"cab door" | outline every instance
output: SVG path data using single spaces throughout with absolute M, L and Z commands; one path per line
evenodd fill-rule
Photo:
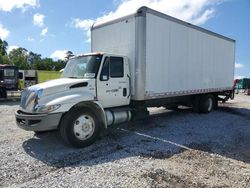
M 128 63 L 123 57 L 107 56 L 106 56 L 102 65 L 101 71 L 99 75 L 99 79 L 97 79 L 97 97 L 98 101 L 102 104 L 104 108 L 128 105 L 130 101 L 130 87 Z

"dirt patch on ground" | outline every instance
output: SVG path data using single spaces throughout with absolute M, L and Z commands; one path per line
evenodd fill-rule
M 166 171 L 161 169 L 159 169 L 143 174 L 142 177 L 148 179 L 149 182 L 151 179 L 151 183 L 150 187 L 155 188 L 161 188 L 165 187 L 172 188 L 183 188 L 187 187 L 198 188 L 204 188 L 209 187 L 204 184 L 190 181 L 191 180 L 186 179 L 183 177 L 177 176 L 170 173 Z

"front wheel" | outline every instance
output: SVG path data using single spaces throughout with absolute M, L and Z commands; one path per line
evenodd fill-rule
M 93 113 L 91 109 L 87 108 L 80 107 L 76 107 L 76 108 L 71 109 L 62 119 L 60 127 L 60 132 L 62 137 L 65 142 L 75 147 L 79 148 L 88 146 L 95 142 L 99 134 L 99 128 L 100 124 L 97 117 L 94 112 Z

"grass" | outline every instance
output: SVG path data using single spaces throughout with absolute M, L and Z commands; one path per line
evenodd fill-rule
M 38 71 L 38 83 L 40 83 L 51 80 L 60 78 L 61 74 L 59 71 Z

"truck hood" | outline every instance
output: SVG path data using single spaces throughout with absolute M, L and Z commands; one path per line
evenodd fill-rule
M 35 85 L 32 86 L 27 89 L 32 90 L 38 90 L 42 89 L 43 90 L 42 95 L 45 96 L 60 92 L 62 92 L 70 89 L 71 86 L 79 87 L 83 87 L 82 85 L 78 86 L 75 84 L 84 84 L 84 83 L 90 87 L 91 87 L 92 83 L 94 79 L 84 79 L 66 78 L 59 78 L 61 79 L 57 79 L 49 81 Z M 89 85 L 90 83 L 91 85 Z

